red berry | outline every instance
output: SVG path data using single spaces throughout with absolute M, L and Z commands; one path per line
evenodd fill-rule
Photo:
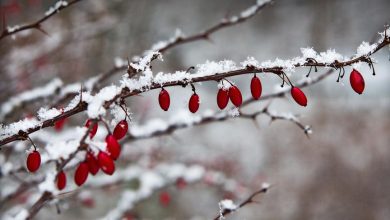
M 110 134 L 106 138 L 107 150 L 112 159 L 115 160 L 119 157 L 121 151 L 121 147 L 120 145 L 114 136 Z
M 262 85 L 260 79 L 256 76 L 254 76 L 251 81 L 251 93 L 253 98 L 257 100 L 258 99 L 261 97 L 262 91 Z
M 91 120 L 89 118 L 86 122 L 85 127 L 89 128 L 94 123 L 94 124 L 90 131 L 90 135 L 89 133 L 91 140 L 95 135 L 96 133 L 98 128 L 98 124 L 96 121 L 95 123 Z
M 98 161 L 99 165 L 103 172 L 109 175 L 112 175 L 114 173 L 115 169 L 115 165 L 112 159 L 107 153 L 100 151 L 98 155 Z
M 66 176 L 64 172 L 65 171 L 60 171 L 58 174 L 56 180 L 57 178 L 57 186 L 58 190 L 61 190 L 65 188 L 66 184 Z
M 184 180 L 185 179 L 181 177 L 177 179 L 176 182 L 176 187 L 179 189 L 183 189 L 187 186 L 187 182 Z
M 360 72 L 356 71 L 358 70 L 353 69 L 350 75 L 350 82 L 351 86 L 356 93 L 361 94 L 363 93 L 365 86 L 365 82 L 363 77 Z
M 64 119 L 60 119 L 60 120 L 55 122 L 54 127 L 56 131 L 61 131 L 66 121 L 66 118 L 62 118 Z
M 114 137 L 118 140 L 122 139 L 126 134 L 128 130 L 128 124 L 126 120 L 123 120 L 119 122 L 116 126 L 113 133 Z
M 171 198 L 170 194 L 169 193 L 164 191 L 165 192 L 161 192 L 159 196 L 159 200 L 161 205 L 166 206 L 168 206 L 170 204 Z
M 189 104 L 189 110 L 193 113 L 197 112 L 198 108 L 199 110 L 200 99 L 199 101 L 199 96 L 195 93 L 190 97 Z
M 159 95 L 159 103 L 161 108 L 165 111 L 167 111 L 170 105 L 170 97 L 168 92 L 163 87 Z
M 229 89 L 229 96 L 232 103 L 237 107 L 241 106 L 242 102 L 242 96 L 240 91 L 237 86 L 232 85 Z
M 307 99 L 305 95 L 302 91 L 302 90 L 296 87 L 292 87 L 291 92 L 291 94 L 293 98 L 299 105 L 303 106 L 307 106 Z
M 88 171 L 89 173 L 88 164 L 85 162 L 81 162 L 77 168 L 75 172 L 74 179 L 75 183 L 79 186 L 83 185 L 86 181 L 88 177 Z
M 228 90 L 225 90 L 222 88 L 218 90 L 217 98 L 217 102 L 218 106 L 221 110 L 225 108 L 227 106 L 229 99 L 229 95 Z
M 34 150 L 33 152 L 29 153 L 28 157 L 27 158 L 27 167 L 30 172 L 34 172 L 38 170 L 40 166 L 41 162 L 41 160 L 40 153 L 38 151 Z
M 95 206 L 95 202 L 93 198 L 89 197 L 85 197 L 87 198 L 82 198 L 81 201 L 82 205 L 83 205 L 88 208 L 93 208 Z
M 89 171 L 92 175 L 96 175 L 96 174 L 99 170 L 99 165 L 97 160 L 93 154 L 91 153 L 93 152 L 88 152 L 86 156 L 86 161 L 88 165 L 88 169 Z

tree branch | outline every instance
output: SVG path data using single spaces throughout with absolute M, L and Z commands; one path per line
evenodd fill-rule
M 15 26 L 12 28 L 6 27 L 4 26 L 2 32 L 0 36 L 0 41 L 6 37 L 28 29 L 35 29 L 47 34 L 43 29 L 42 27 L 42 23 L 49 19 L 51 17 L 63 10 L 78 2 L 82 1 L 80 0 L 73 0 L 69 2 L 64 1 L 60 0 L 55 4 L 54 8 L 50 8 L 50 10 L 45 13 L 45 16 L 34 22 L 28 23 L 30 24 L 20 25 Z M 2 24 L 5 25 L 5 22 Z
M 236 69 L 231 71 L 222 72 L 218 73 L 202 74 L 185 75 L 179 79 L 169 80 L 171 79 L 155 82 L 155 77 L 150 84 L 144 85 L 138 88 L 133 88 L 123 87 L 119 93 L 104 103 L 103 107 L 107 109 L 118 100 L 127 98 L 150 90 L 159 89 L 162 87 L 181 86 L 185 86 L 190 83 L 210 81 L 218 81 L 225 78 L 235 76 L 259 72 L 275 74 L 279 76 L 284 74 L 284 67 L 278 66 L 263 67 L 259 66 L 248 65 L 243 68 Z M 384 47 L 390 44 L 390 38 L 386 35 L 378 45 L 371 51 L 358 57 L 340 62 L 336 60 L 332 62 L 314 62 L 311 60 L 304 62 L 298 62 L 288 66 L 299 67 L 304 67 L 311 66 L 335 68 L 343 68 L 359 62 L 368 62 L 367 58 Z M 35 132 L 46 127 L 53 126 L 56 121 L 66 118 L 83 111 L 87 109 L 88 105 L 85 101 L 81 102 L 75 107 L 53 118 L 39 122 L 39 126 L 33 126 L 23 131 L 28 134 Z M 0 146 L 18 140 L 23 140 L 23 136 L 19 134 L 13 134 L 0 140 Z

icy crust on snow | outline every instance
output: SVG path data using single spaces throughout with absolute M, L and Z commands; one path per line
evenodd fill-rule
M 12 97 L 7 101 L 1 105 L 0 118 L 0 120 L 3 120 L 5 116 L 12 112 L 14 108 L 20 106 L 25 102 L 42 97 L 46 97 L 48 94 L 52 94 L 63 85 L 63 83 L 60 79 L 56 78 L 55 78 L 47 84 L 41 87 L 39 87 L 35 89 L 27 91 Z
M 47 16 L 54 13 L 59 11 L 60 8 L 65 7 L 68 5 L 68 2 L 63 0 L 59 0 L 61 1 L 57 1 L 54 6 L 49 8 L 45 13 L 45 16 Z

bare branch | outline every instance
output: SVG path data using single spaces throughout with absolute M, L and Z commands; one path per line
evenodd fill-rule
M 0 36 L 0 41 L 6 37 L 28 29 L 36 29 L 46 34 L 48 34 L 43 30 L 42 25 L 42 23 L 49 19 L 51 17 L 68 7 L 76 3 L 82 1 L 80 0 L 73 0 L 69 2 L 63 1 L 62 0 L 58 2 L 57 1 L 56 5 L 47 12 L 46 12 L 45 16 L 34 22 L 28 23 L 30 24 L 20 25 L 14 26 L 13 28 L 5 27 L 5 22 L 3 22 L 3 30 Z

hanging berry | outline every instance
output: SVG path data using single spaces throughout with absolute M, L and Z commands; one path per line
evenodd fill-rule
M 106 153 L 102 151 L 100 151 L 98 155 L 98 161 L 99 165 L 103 172 L 109 175 L 112 175 L 114 173 L 115 169 L 115 165 L 111 157 Z
M 60 119 L 60 120 L 55 122 L 54 125 L 55 130 L 57 131 L 61 131 L 66 121 L 66 118 L 62 118 L 64 119 Z
M 114 134 L 115 139 L 119 140 L 123 138 L 126 134 L 128 130 L 128 124 L 126 120 L 123 120 L 119 122 L 114 129 L 113 136 Z
M 110 134 L 106 137 L 106 141 L 107 147 L 106 146 L 107 151 L 112 159 L 115 160 L 119 157 L 121 151 L 121 147 L 120 145 L 114 136 Z
M 161 108 L 165 111 L 167 111 L 169 109 L 170 103 L 170 97 L 168 91 L 163 88 L 162 89 L 159 95 L 159 103 Z
M 94 137 L 97 131 L 98 127 L 98 123 L 96 123 L 98 122 L 94 123 L 93 127 L 91 128 L 90 133 L 89 135 L 91 139 Z M 93 122 L 91 119 L 88 119 L 86 122 L 85 127 L 90 128 L 88 127 L 92 126 Z
M 179 177 L 176 181 L 176 187 L 179 189 L 184 189 L 187 185 L 187 183 L 185 179 L 181 177 Z
M 307 107 L 307 99 L 305 95 L 302 90 L 297 87 L 294 87 L 294 85 L 291 89 L 291 94 L 294 100 L 300 105 L 305 107 L 306 105 Z
M 56 178 L 57 182 L 57 186 L 58 190 L 61 190 L 65 188 L 66 184 L 66 176 L 64 172 L 64 171 L 61 170 L 58 174 Z
M 88 171 L 89 173 L 88 164 L 85 162 L 81 162 L 77 168 L 75 172 L 74 179 L 75 183 L 79 186 L 83 185 L 86 181 L 88 177 Z
M 242 102 L 242 95 L 240 91 L 237 86 L 232 85 L 229 89 L 229 97 L 232 103 L 237 107 L 241 106 Z
M 159 200 L 161 205 L 165 207 L 169 205 L 171 201 L 171 197 L 169 193 L 165 191 L 163 192 L 161 192 L 159 196 Z
M 350 82 L 351 86 L 356 93 L 361 94 L 363 93 L 365 86 L 365 82 L 363 77 L 360 72 L 355 69 L 353 69 L 350 75 Z
M 195 93 L 194 92 L 190 98 L 188 106 L 190 111 L 190 112 L 195 113 L 199 108 L 200 101 L 199 96 Z
M 92 175 L 96 175 L 96 174 L 99 170 L 99 165 L 97 160 L 93 154 L 92 152 L 88 152 L 86 156 L 86 161 L 88 165 L 88 169 L 89 171 Z
M 257 100 L 261 97 L 262 91 L 262 85 L 260 79 L 255 75 L 254 75 L 251 81 L 251 93 L 253 98 Z
M 225 89 L 221 88 L 218 91 L 217 97 L 217 101 L 218 107 L 222 110 L 227 106 L 229 99 L 229 94 L 228 90 L 223 90 Z
M 28 155 L 26 164 L 29 171 L 31 172 L 35 172 L 39 169 L 41 162 L 41 158 L 40 153 L 36 150 L 35 150 L 28 154 Z

